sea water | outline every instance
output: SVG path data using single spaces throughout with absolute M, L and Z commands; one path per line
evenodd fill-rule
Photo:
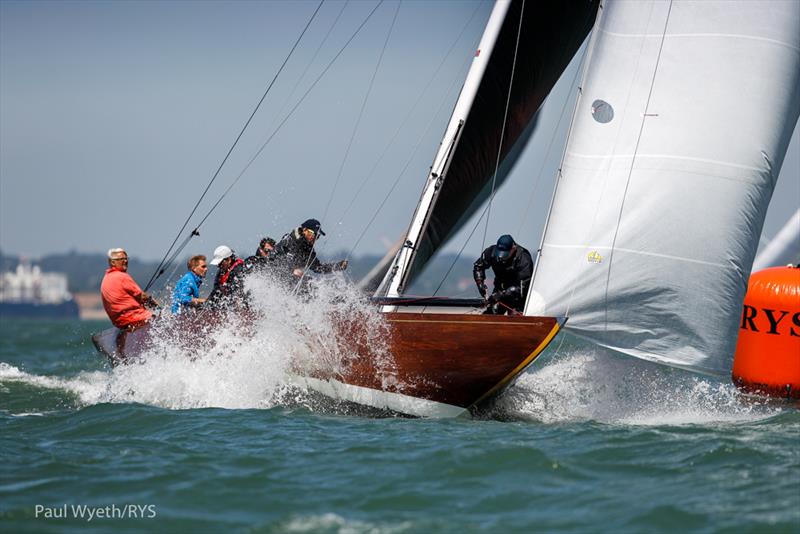
M 143 363 L 111 370 L 90 344 L 89 335 L 107 326 L 104 322 L 0 320 L 0 530 L 5 532 L 164 531 L 403 533 L 408 532 L 800 532 L 800 414 L 794 405 L 743 397 L 728 383 L 619 357 L 562 335 L 491 410 L 479 418 L 436 420 L 370 416 L 320 401 L 286 386 L 285 377 L 289 360 L 338 357 L 325 345 L 333 309 L 359 305 L 350 298 L 324 299 L 312 312 L 269 294 L 256 296 L 269 312 L 248 336 L 237 335 L 235 328 L 218 334 L 214 347 L 200 354 L 164 343 Z M 362 309 L 367 323 L 376 319 Z

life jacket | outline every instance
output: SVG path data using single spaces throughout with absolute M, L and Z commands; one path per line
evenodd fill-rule
M 219 280 L 220 286 L 224 286 L 226 284 L 229 277 L 236 266 L 244 264 L 244 260 L 238 257 L 231 265 L 225 273 L 221 275 Z

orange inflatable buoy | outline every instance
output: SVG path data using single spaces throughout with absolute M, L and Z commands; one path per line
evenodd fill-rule
M 733 382 L 743 390 L 787 398 L 800 399 L 800 268 L 790 266 L 764 269 L 751 275 L 744 303 L 732 373 Z

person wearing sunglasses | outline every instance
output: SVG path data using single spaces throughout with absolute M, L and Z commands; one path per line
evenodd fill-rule
M 115 327 L 122 329 L 133 329 L 142 325 L 151 319 L 152 313 L 146 308 L 151 307 L 155 308 L 159 305 L 157 301 L 142 290 L 128 272 L 128 254 L 123 248 L 111 248 L 107 254 L 109 267 L 106 271 L 101 284 L 101 295 L 104 308 L 109 318 Z
M 315 219 L 308 219 L 291 232 L 284 235 L 275 247 L 274 256 L 279 265 L 280 269 L 291 275 L 291 279 L 295 282 L 302 278 L 307 270 L 319 273 L 326 273 L 345 270 L 348 265 L 348 260 L 343 260 L 333 263 L 323 263 L 319 261 L 315 251 L 316 241 L 325 234 L 319 221 Z

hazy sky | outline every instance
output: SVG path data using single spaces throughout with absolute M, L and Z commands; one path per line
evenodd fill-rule
M 317 1 L 223 2 L 16 2 L 1 0 L 0 5 L 0 250 L 34 257 L 72 249 L 95 252 L 122 245 L 138 258 L 157 259 L 164 253 L 316 6 Z M 209 253 L 222 242 L 249 254 L 263 235 L 278 237 L 308 217 L 323 219 L 326 252 L 351 249 L 363 233 L 355 254 L 383 253 L 408 224 L 439 140 L 491 9 L 491 1 L 403 1 L 347 160 L 345 153 L 398 3 L 386 0 L 202 227 L 186 253 Z M 201 217 L 237 177 L 278 124 L 375 5 L 375 1 L 329 2 L 325 4 L 200 208 Z M 573 61 L 542 113 L 537 133 L 496 201 L 488 235 L 508 233 L 535 250 L 569 119 L 577 61 Z M 767 220 L 764 234 L 773 236 L 800 203 L 800 145 L 796 128 Z M 403 169 L 400 183 L 372 225 L 367 224 Z M 479 255 L 480 235 L 468 245 L 465 255 Z M 465 239 L 462 232 L 447 249 L 459 250 Z M 317 50 L 340 11 L 341 16 L 316 56 Z

